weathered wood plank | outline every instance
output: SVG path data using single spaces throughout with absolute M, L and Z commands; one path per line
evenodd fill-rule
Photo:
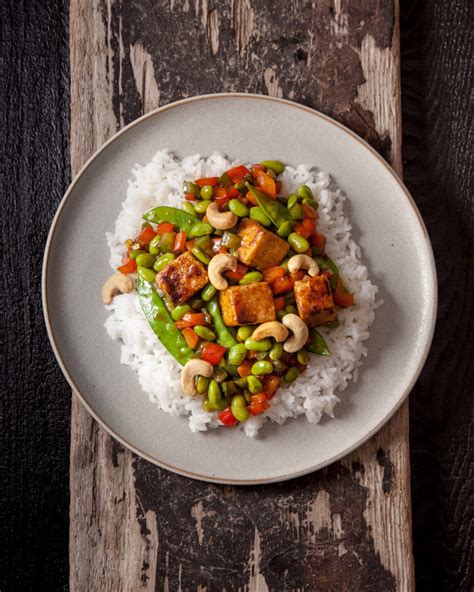
M 72 421 L 71 480 L 71 589 L 207 589 L 286 590 L 412 590 L 413 566 L 411 554 L 408 439 L 408 409 L 406 404 L 374 439 L 345 460 L 319 473 L 285 484 L 243 489 L 194 482 L 168 473 L 124 451 L 92 421 L 78 403 L 74 403 Z M 250 0 L 177 2 L 82 0 L 71 2 L 72 158 L 74 173 L 91 152 L 120 127 L 156 106 L 188 95 L 240 90 L 290 98 L 318 108 L 348 125 L 374 145 L 401 173 L 398 3 L 369 0 L 355 4 L 344 1 L 276 3 L 270 12 L 265 1 Z

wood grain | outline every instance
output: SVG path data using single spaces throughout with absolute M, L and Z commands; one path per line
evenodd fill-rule
M 80 405 L 74 403 L 72 417 L 71 480 L 71 590 L 185 589 L 268 590 L 413 590 L 413 565 L 411 552 L 408 439 L 408 408 L 406 404 L 374 439 L 344 461 L 318 473 L 286 484 L 242 489 L 194 482 L 161 470 L 123 450 L 90 419 Z M 71 2 L 71 156 L 74 172 L 107 137 L 145 111 L 178 98 L 208 92 L 243 90 L 290 98 L 318 108 L 353 128 L 375 146 L 401 173 L 398 3 L 323 1 L 314 6 L 309 2 L 279 3 L 270 14 L 264 1 L 236 0 L 229 2 L 149 2 L 142 0 L 131 3 L 79 0 Z

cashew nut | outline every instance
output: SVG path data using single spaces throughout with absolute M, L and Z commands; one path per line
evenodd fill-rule
M 286 352 L 291 353 L 297 352 L 299 350 L 306 344 L 309 334 L 308 328 L 306 324 L 298 315 L 289 313 L 283 317 L 282 322 L 285 326 L 293 332 L 293 335 L 284 343 L 283 348 Z
M 102 288 L 102 299 L 103 303 L 107 305 L 111 304 L 113 299 L 114 295 L 121 293 L 130 293 L 134 287 L 134 283 L 131 277 L 128 276 L 121 273 L 117 273 L 109 277 L 104 284 Z
M 184 393 L 193 396 L 197 394 L 194 377 L 198 376 L 209 377 L 213 374 L 213 366 L 209 363 L 203 360 L 197 359 L 190 359 L 183 368 L 181 376 L 181 386 Z
M 281 323 L 277 321 L 272 321 L 270 322 L 266 322 L 258 326 L 254 331 L 251 337 L 252 340 L 259 341 L 265 338 L 269 337 L 273 337 L 276 341 L 281 342 L 287 338 L 289 334 L 288 329 Z
M 221 253 L 214 256 L 211 260 L 208 266 L 208 275 L 210 283 L 218 290 L 223 290 L 228 287 L 228 283 L 226 279 L 222 277 L 222 273 L 227 270 L 235 271 L 237 268 L 237 258 L 227 253 Z
M 319 273 L 319 266 L 313 258 L 307 255 L 302 254 L 298 254 L 291 257 L 288 261 L 288 269 L 292 274 L 302 268 L 307 269 L 310 276 L 313 277 L 317 276 Z
M 238 217 L 230 211 L 220 212 L 218 208 L 218 204 L 213 201 L 208 207 L 206 211 L 206 216 L 210 224 L 214 227 L 218 229 L 227 229 L 231 228 L 237 224 Z

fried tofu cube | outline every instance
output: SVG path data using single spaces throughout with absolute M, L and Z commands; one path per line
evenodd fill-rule
M 321 275 L 314 277 L 306 277 L 304 280 L 295 282 L 294 289 L 296 303 L 299 315 L 308 326 L 313 327 L 324 324 L 336 320 L 336 314 L 331 289 L 326 275 Z
M 241 223 L 239 227 L 238 234 L 242 240 L 241 244 L 237 252 L 238 257 L 242 263 L 263 271 L 279 264 L 286 255 L 289 249 L 288 243 L 253 220 L 246 218 Z
M 231 326 L 237 326 L 249 324 L 258 324 L 275 320 L 276 317 L 272 292 L 268 282 L 260 282 L 246 285 L 229 287 L 219 293 L 219 298 L 222 315 L 226 325 Z
M 208 282 L 208 275 L 206 269 L 200 262 L 195 259 L 191 253 L 186 252 L 170 263 L 157 274 L 156 279 L 156 283 L 159 288 L 168 294 L 171 301 L 174 305 L 182 304 L 190 298 L 199 290 L 203 288 Z

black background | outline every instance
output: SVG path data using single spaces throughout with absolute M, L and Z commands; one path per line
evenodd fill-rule
M 40 291 L 42 254 L 53 214 L 69 182 L 69 92 L 68 5 L 67 1 L 1 0 L 2 47 L 0 96 L 1 140 L 2 266 L 0 284 L 2 297 L 0 338 L 2 347 L 0 416 L 1 550 L 0 590 L 66 590 L 68 586 L 68 477 L 70 422 L 70 391 L 56 363 L 47 339 L 41 310 Z M 473 143 L 472 109 L 473 15 L 468 0 L 401 1 L 403 142 L 404 178 L 426 221 L 435 252 L 440 285 L 438 324 L 429 360 L 410 399 L 413 520 L 417 590 L 469 590 L 473 588 L 472 552 L 474 495 L 469 429 L 472 425 L 474 385 L 472 346 L 474 279 L 473 234 L 474 212 L 472 157 Z

